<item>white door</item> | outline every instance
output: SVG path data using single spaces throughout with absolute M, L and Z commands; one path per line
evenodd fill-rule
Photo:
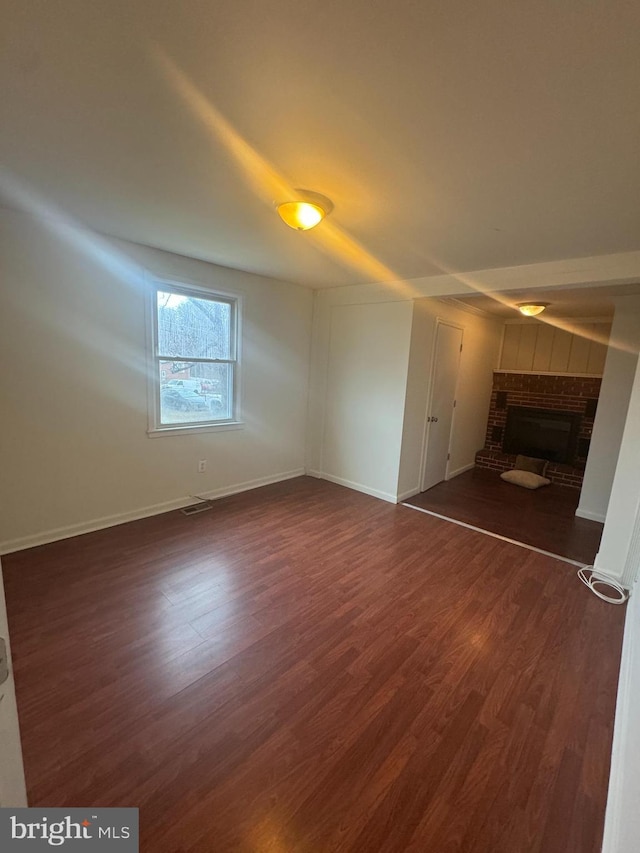
M 0 807 L 25 807 L 27 803 L 18 720 L 10 655 L 7 618 L 1 564 L 0 567 L 0 772 Z
M 431 382 L 430 403 L 427 420 L 427 442 L 422 491 L 426 490 L 445 479 L 447 470 L 459 367 L 463 332 L 460 328 L 439 321 L 437 326 Z

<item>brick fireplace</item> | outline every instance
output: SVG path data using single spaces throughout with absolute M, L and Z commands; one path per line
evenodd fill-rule
M 550 462 L 547 469 L 547 477 L 557 484 L 577 488 L 581 488 L 601 383 L 601 377 L 502 372 L 495 371 L 485 444 L 484 448 L 476 454 L 476 466 L 500 472 L 511 469 L 515 463 L 515 454 L 502 452 L 509 407 L 525 407 L 531 409 L 573 413 L 577 415 L 576 434 L 570 463 Z

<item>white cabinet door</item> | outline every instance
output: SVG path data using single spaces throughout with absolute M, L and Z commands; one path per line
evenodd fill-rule
M 1 564 L 0 567 L 0 680 L 5 679 L 0 685 L 0 807 L 23 807 L 27 804 L 20 737 L 9 642 L 7 618 Z M 8 677 L 4 677 L 8 667 Z

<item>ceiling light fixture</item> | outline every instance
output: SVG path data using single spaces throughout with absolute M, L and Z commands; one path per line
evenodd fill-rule
M 516 306 L 523 315 L 530 317 L 538 315 L 544 311 L 551 303 L 538 302 L 533 303 L 520 303 Z
M 296 199 L 282 202 L 276 205 L 277 212 L 285 223 L 290 227 L 296 230 L 306 231 L 318 225 L 333 209 L 333 203 L 326 197 L 318 193 L 306 190 L 295 189 Z

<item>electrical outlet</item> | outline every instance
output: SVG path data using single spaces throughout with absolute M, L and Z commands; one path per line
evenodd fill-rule
M 207 463 L 206 460 L 200 460 L 198 463 L 198 473 L 203 473 L 206 471 L 206 467 Z

